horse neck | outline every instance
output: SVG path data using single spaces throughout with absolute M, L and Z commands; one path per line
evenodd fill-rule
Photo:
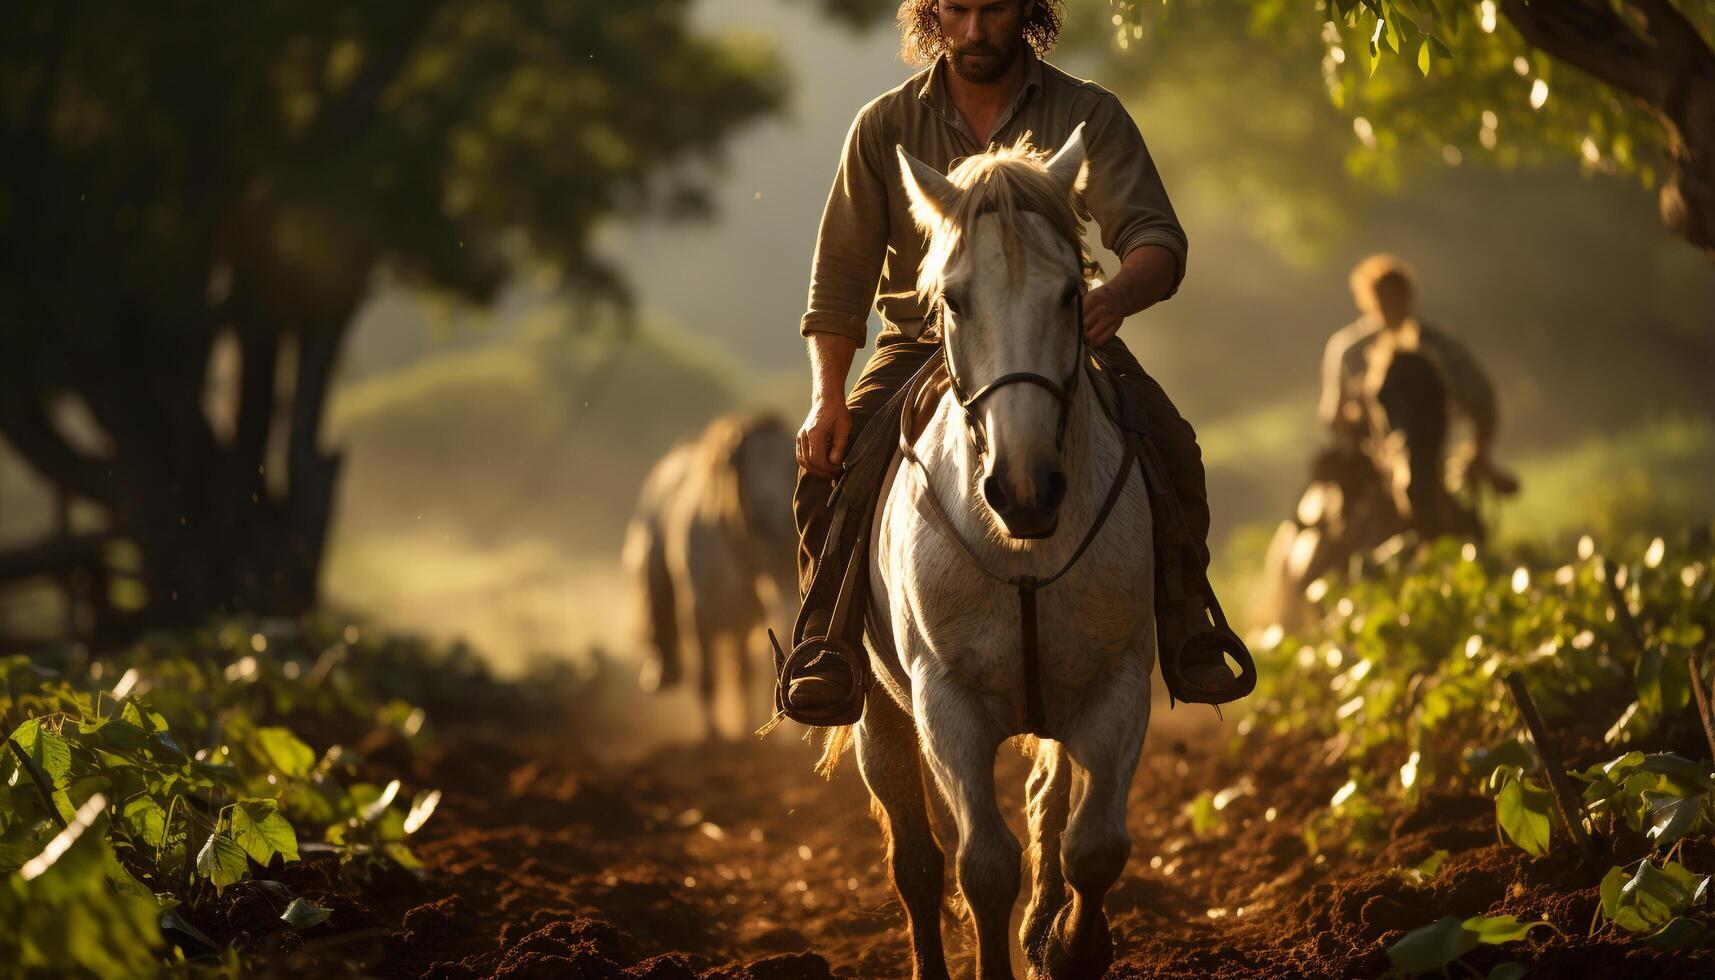
M 981 461 L 964 429 L 959 408 L 949 392 L 940 408 L 939 425 L 925 432 L 925 440 L 940 429 L 932 452 L 922 454 L 931 484 L 963 542 L 995 572 L 1048 576 L 1059 570 L 1071 555 L 1102 505 L 1123 451 L 1123 443 L 1093 390 L 1093 378 L 1087 375 L 1076 386 L 1067 418 L 1062 463 L 1068 478 L 1068 492 L 1060 508 L 1057 532 L 1047 539 L 1025 542 L 1004 541 L 978 491 Z

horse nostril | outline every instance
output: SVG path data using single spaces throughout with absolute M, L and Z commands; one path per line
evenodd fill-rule
M 1067 479 L 1063 471 L 1058 468 L 1048 474 L 1045 483 L 1045 491 L 1043 499 L 1043 509 L 1053 511 L 1060 505 L 1064 498 L 1067 490 Z
M 997 512 L 1004 512 L 1010 504 L 1003 482 L 998 475 L 992 474 L 982 480 L 982 493 L 989 506 Z

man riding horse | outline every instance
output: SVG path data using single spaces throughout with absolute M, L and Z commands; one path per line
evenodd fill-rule
M 1361 317 L 1332 335 L 1325 348 L 1319 416 L 1334 438 L 1332 453 L 1359 461 L 1374 453 L 1376 433 L 1390 428 L 1386 420 L 1372 417 L 1378 410 L 1395 414 L 1429 411 L 1465 418 L 1471 430 L 1471 439 L 1459 448 L 1453 464 L 1457 484 L 1471 486 L 1483 481 L 1503 495 L 1517 491 L 1517 480 L 1494 464 L 1491 455 L 1498 429 L 1497 399 L 1492 381 L 1463 343 L 1443 330 L 1420 321 L 1416 316 L 1417 290 L 1410 268 L 1396 256 L 1376 253 L 1360 262 L 1351 273 L 1350 286 Z M 1430 406 L 1388 404 L 1389 391 L 1379 391 L 1379 376 L 1387 367 L 1385 359 L 1399 351 L 1421 355 L 1435 370 L 1441 384 L 1418 386 L 1419 398 L 1434 398 L 1442 403 Z
M 864 601 L 858 542 L 865 520 L 843 518 L 848 512 L 868 516 L 897 439 L 902 389 L 941 353 L 938 313 L 915 288 L 927 240 L 912 217 L 897 148 L 942 173 L 967 156 L 1027 135 L 1037 147 L 1058 147 L 1082 123 L 1089 168 L 1083 203 L 1100 227 L 1102 243 L 1122 260 L 1118 273 L 1081 296 L 1083 331 L 1098 362 L 1131 407 L 1122 423 L 1145 438 L 1155 521 L 1159 650 L 1169 690 L 1179 700 L 1220 705 L 1246 695 L 1253 680 L 1248 651 L 1227 626 L 1207 581 L 1209 511 L 1200 454 L 1192 428 L 1116 336 L 1125 318 L 1172 296 L 1185 274 L 1186 240 L 1141 135 L 1117 97 L 1042 60 L 1060 32 L 1059 0 L 904 0 L 899 11 L 905 59 L 928 67 L 861 109 L 849 132 L 821 224 L 801 333 L 806 338 L 813 379 L 812 406 L 796 440 L 800 475 L 793 502 L 800 536 L 800 586 L 806 596 L 780 680 L 778 706 L 784 715 L 815 726 L 850 723 L 861 713 L 866 666 L 861 656 Z M 875 349 L 848 397 L 843 385 L 873 304 L 883 324 Z M 989 478 L 982 491 L 998 507 L 1007 481 Z M 1227 655 L 1244 668 L 1234 676 Z M 882 435 L 861 438 L 870 426 Z

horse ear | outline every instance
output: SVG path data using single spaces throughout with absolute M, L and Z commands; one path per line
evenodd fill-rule
M 896 146 L 902 179 L 909 201 L 912 215 L 922 230 L 931 231 L 949 211 L 957 189 L 946 177 L 906 152 L 902 146 Z
M 1088 166 L 1083 134 L 1084 123 L 1079 123 L 1063 145 L 1046 165 L 1049 172 L 1055 179 L 1070 191 L 1081 192 L 1087 180 Z

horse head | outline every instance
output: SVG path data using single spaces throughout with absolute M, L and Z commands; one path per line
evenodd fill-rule
M 943 340 L 953 396 L 961 406 L 984 502 L 1008 536 L 1021 540 L 1052 535 L 1068 484 L 1063 462 L 1065 436 L 1074 390 L 1086 360 L 1081 311 L 1086 255 L 1082 246 L 1084 212 L 1077 196 L 1087 172 L 1081 125 L 1053 157 L 1029 147 L 1028 134 L 1013 145 L 966 158 L 945 176 L 898 148 L 902 178 L 915 219 L 930 241 L 919 276 L 918 292 L 940 307 Z

